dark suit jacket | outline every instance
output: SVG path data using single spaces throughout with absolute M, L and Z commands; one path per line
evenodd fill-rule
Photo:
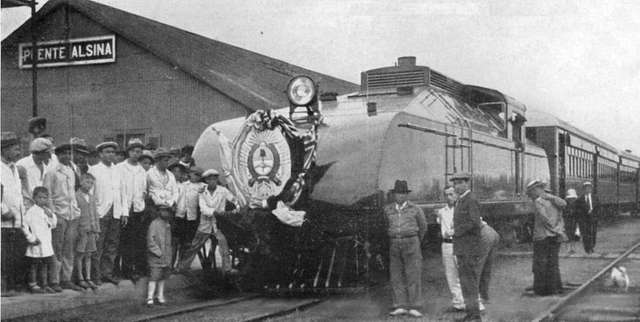
M 481 228 L 482 226 L 480 205 L 472 193 L 470 193 L 459 199 L 455 207 L 453 220 L 454 228 L 453 246 L 455 255 L 470 255 L 479 256 L 481 251 Z
M 585 199 L 585 195 L 583 194 L 576 199 L 575 204 L 575 213 L 576 218 L 580 218 L 588 216 L 588 206 Z M 591 196 L 591 200 L 593 211 L 592 209 L 591 215 L 595 218 L 597 215 L 599 210 L 600 204 L 599 200 L 596 195 L 592 193 Z

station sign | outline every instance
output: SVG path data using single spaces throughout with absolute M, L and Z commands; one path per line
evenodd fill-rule
M 96 37 L 46 41 L 37 43 L 37 67 L 52 67 L 76 65 L 102 64 L 115 62 L 116 50 L 115 35 L 108 35 Z M 33 67 L 34 54 L 32 48 L 32 43 L 19 43 L 19 68 L 25 69 Z

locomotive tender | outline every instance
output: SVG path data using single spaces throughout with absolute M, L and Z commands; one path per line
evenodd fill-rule
M 331 288 L 352 285 L 367 277 L 371 267 L 384 266 L 374 260 L 376 253 L 384 253 L 385 238 L 380 219 L 382 206 L 390 201 L 386 193 L 397 179 L 408 181 L 411 192 L 408 198 L 423 207 L 431 224 L 435 224 L 434 210 L 444 205 L 443 189 L 452 173 L 464 171 L 473 173 L 473 190 L 482 205 L 484 217 L 505 236 L 516 236 L 526 240 L 526 220 L 533 212 L 524 192 L 526 183 L 534 179 L 546 180 L 554 191 L 560 194 L 586 180 L 592 181 L 603 202 L 613 209 L 638 209 L 640 158 L 614 148 L 556 118 L 535 114 L 531 119 L 524 104 L 494 89 L 463 84 L 427 67 L 415 65 L 415 57 L 400 57 L 395 66 L 374 69 L 361 73 L 361 91 L 344 95 L 319 94 L 322 84 L 317 85 L 308 79 L 294 79 L 287 89 L 292 106 L 280 110 L 256 113 L 247 120 L 240 118 L 215 123 L 205 130 L 195 145 L 194 157 L 199 167 L 224 169 L 226 182 L 250 207 L 251 219 L 271 217 L 274 197 L 294 208 L 306 212 L 304 224 L 299 228 L 286 227 L 280 223 L 265 226 L 264 221 L 245 228 L 260 240 L 251 247 L 234 247 L 255 254 L 268 254 L 254 268 L 274 271 L 263 281 L 279 288 Z M 273 246 L 267 251 L 257 249 L 268 244 Z M 437 229 L 429 229 L 436 233 L 431 240 L 437 240 Z

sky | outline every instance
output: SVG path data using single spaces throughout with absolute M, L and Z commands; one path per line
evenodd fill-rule
M 621 149 L 631 149 L 640 156 L 640 0 L 534 0 L 528 1 L 506 0 L 487 1 L 475 0 L 253 0 L 97 0 L 102 3 L 199 34 L 354 82 L 359 83 L 360 71 L 393 65 L 398 56 L 416 56 L 418 65 L 428 66 L 461 82 L 493 88 L 518 99 L 529 107 L 551 113 Z M 2 9 L 1 34 L 2 40 L 29 17 L 29 9 Z M 40 6 L 47 0 L 39 0 Z

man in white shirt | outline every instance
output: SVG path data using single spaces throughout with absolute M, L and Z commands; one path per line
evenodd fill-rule
M 143 267 L 140 267 L 140 258 L 145 258 L 145 245 L 144 243 L 146 234 L 144 223 L 146 190 L 147 190 L 146 172 L 138 161 L 144 146 L 140 139 L 134 138 L 129 141 L 126 150 L 128 157 L 125 161 L 120 163 L 115 166 L 120 179 L 120 199 L 122 203 L 120 208 L 121 212 L 120 218 L 123 224 L 120 241 L 122 261 L 122 272 L 124 276 L 133 278 L 142 274 Z
M 58 281 L 63 289 L 70 289 L 78 291 L 82 291 L 83 289 L 71 281 L 75 260 L 75 251 L 76 241 L 78 234 L 80 211 L 77 204 L 75 192 L 76 180 L 75 172 L 72 168 L 71 160 L 73 151 L 77 146 L 70 144 L 64 144 L 56 148 L 56 152 L 59 157 L 59 162 L 47 168 L 44 176 L 43 185 L 49 192 L 49 208 L 54 213 L 57 218 L 57 225 L 53 228 L 52 235 L 53 248 L 57 262 L 56 276 L 52 278 L 52 288 L 56 288 Z
M 92 174 L 95 178 L 94 194 L 96 198 L 98 216 L 100 217 L 100 227 L 101 231 L 97 243 L 97 250 L 92 256 L 92 268 L 95 268 L 95 272 L 92 272 L 92 277 L 95 278 L 94 282 L 101 284 L 100 279 L 115 284 L 119 282 L 113 275 L 114 262 L 117 255 L 119 243 L 121 225 L 126 223 L 128 213 L 123 213 L 121 209 L 122 203 L 120 193 L 120 178 L 114 164 L 115 156 L 115 152 L 118 148 L 118 144 L 114 142 L 103 142 L 95 147 L 100 156 L 101 161 L 97 164 L 89 168 L 88 173 Z
M 147 171 L 147 184 L 149 196 L 156 207 L 161 206 L 165 206 L 173 209 L 178 198 L 178 188 L 174 174 L 167 170 L 169 160 L 172 155 L 167 149 L 163 148 L 156 149 L 155 160 L 155 165 Z
M 1 267 L 1 293 L 3 297 L 6 296 L 16 295 L 13 291 L 23 283 L 26 270 L 24 259 L 27 243 L 23 233 L 25 209 L 23 202 L 21 183 L 16 166 L 14 162 L 18 160 L 21 154 L 20 142 L 17 136 L 12 132 L 1 132 L 1 151 L 2 161 L 0 165 L 1 192 L 2 196 L 1 201 L 1 259 L 0 263 Z
M 203 173 L 202 178 L 207 184 L 207 188 L 199 195 L 199 204 L 201 216 L 199 225 L 190 247 L 184 253 L 181 259 L 179 267 L 182 270 L 188 270 L 196 254 L 211 236 L 214 235 L 220 250 L 222 269 L 223 274 L 231 271 L 231 265 L 228 246 L 226 238 L 222 232 L 218 229 L 215 215 L 225 212 L 227 202 L 233 203 L 235 207 L 235 211 L 239 211 L 239 206 L 235 197 L 229 190 L 222 186 L 218 185 L 219 172 L 214 169 L 209 169 Z
M 437 211 L 437 221 L 440 225 L 442 238 L 442 257 L 447 281 L 452 297 L 452 304 L 454 309 L 460 311 L 464 310 L 465 307 L 459 279 L 456 258 L 453 252 L 453 235 L 454 237 L 453 220 L 454 208 L 457 197 L 453 186 L 446 186 L 444 192 L 447 203 L 447 205 Z
M 32 195 L 34 187 L 42 186 L 45 172 L 50 163 L 51 157 L 52 157 L 51 150 L 53 146 L 50 140 L 43 138 L 35 138 L 30 144 L 29 149 L 31 154 L 23 158 L 16 162 L 20 175 L 22 184 L 24 202 L 27 209 L 33 205 Z

